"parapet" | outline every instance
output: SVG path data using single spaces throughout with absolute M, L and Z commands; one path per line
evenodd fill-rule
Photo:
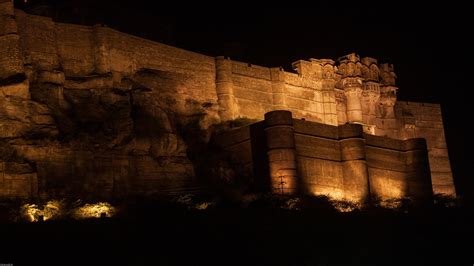
M 393 64 L 385 63 L 380 65 L 380 78 L 381 82 L 385 85 L 389 85 L 394 86 L 395 84 L 396 77 L 397 77 L 394 71 L 394 66 Z
M 358 138 L 356 137 L 362 138 L 364 134 L 362 125 L 358 124 L 346 124 L 338 127 L 338 134 L 339 134 L 338 138 L 340 139 L 353 138 Z
M 336 74 L 336 69 L 334 60 L 328 59 L 317 59 L 311 58 L 310 61 L 302 60 L 297 61 L 292 63 L 293 68 L 299 75 L 309 79 L 315 80 L 328 79 L 335 79 L 336 77 L 335 72 Z
M 379 64 L 377 59 L 370 57 L 361 57 L 355 53 L 350 53 L 350 54 L 339 57 L 336 61 L 331 59 L 320 59 L 310 58 L 309 61 L 303 60 L 299 60 L 292 63 L 292 67 L 299 75 L 309 79 L 317 80 L 326 79 L 332 79 L 337 81 L 346 78 L 360 78 L 365 82 L 381 82 L 382 85 L 389 86 L 395 86 L 396 75 L 395 74 L 393 64 L 383 63 L 384 64 Z
M 350 62 L 355 63 L 360 61 L 360 56 L 355 53 L 350 53 L 350 54 L 342 56 L 338 58 L 338 62 L 341 64 L 348 63 Z
M 335 65 L 335 61 L 331 59 L 320 59 L 310 58 L 309 61 L 318 64 L 322 66 L 329 65 L 333 66 Z
M 364 64 L 364 65 L 369 67 L 374 64 L 375 65 L 377 65 L 377 59 L 370 57 L 365 57 L 361 59 L 362 64 Z

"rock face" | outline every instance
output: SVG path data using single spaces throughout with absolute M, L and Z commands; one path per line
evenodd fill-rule
M 402 140 L 422 137 L 427 139 L 433 189 L 435 193 L 455 194 L 439 105 L 417 103 L 397 102 L 394 67 L 390 64 L 378 64 L 376 59 L 352 54 L 339 58 L 338 62 L 328 59 L 300 60 L 294 63 L 295 73 L 286 72 L 279 68 L 268 68 L 235 61 L 222 57 L 210 57 L 132 36 L 100 25 L 91 27 L 53 22 L 50 18 L 29 15 L 14 9 L 11 1 L 0 0 L 0 141 L 5 153 L 0 158 L 4 176 L 0 183 L 0 196 L 15 197 L 28 197 L 66 195 L 98 195 L 107 197 L 133 194 L 175 192 L 197 188 L 202 183 L 199 179 L 211 175 L 223 176 L 223 180 L 233 178 L 245 169 L 232 169 L 227 162 L 208 152 L 208 143 L 215 125 L 221 122 L 231 123 L 240 119 L 263 120 L 264 114 L 276 110 L 289 110 L 295 118 L 335 126 L 353 123 L 362 125 L 365 133 Z
M 159 81 L 160 75 L 138 73 L 122 80 L 117 86 L 101 87 L 110 76 L 94 76 L 62 82 L 56 73 L 41 72 L 29 76 L 29 97 L 13 95 L 0 97 L 0 136 L 4 143 L 6 150 L 14 151 L 15 155 L 13 159 L 8 156 L 2 156 L 4 180 L 1 192 L 7 196 L 70 196 L 99 195 L 108 197 L 136 193 L 148 193 L 179 190 L 196 186 L 193 166 L 186 154 L 187 146 L 177 130 L 188 120 L 192 121 L 188 114 L 174 112 L 176 101 L 171 97 L 172 91 L 160 92 L 154 83 Z M 28 192 L 24 187 L 32 187 Z
M 32 40 L 22 35 L 35 27 L 47 29 L 54 23 L 43 18 L 32 17 L 13 9 L 10 1 L 0 3 L 0 38 L 2 58 L 0 62 L 0 138 L 1 142 L 0 171 L 0 196 L 17 197 L 93 196 L 110 197 L 134 194 L 174 192 L 197 187 L 193 165 L 187 156 L 187 145 L 181 135 L 186 133 L 187 125 L 197 124 L 196 132 L 206 129 L 209 124 L 206 113 L 214 107 L 212 103 L 204 106 L 184 95 L 186 75 L 138 67 L 129 72 L 101 71 L 99 58 L 95 58 L 96 68 L 82 74 L 74 64 L 74 69 L 67 69 L 68 59 L 58 58 L 58 54 L 46 54 L 53 48 L 47 44 L 53 41 L 51 36 L 37 36 L 31 38 L 45 38 L 41 44 L 31 45 Z M 32 27 L 33 20 L 40 23 Z
M 6 149 L 14 152 L 16 156 L 3 156 L 2 160 L 5 177 L 2 194 L 8 196 L 57 196 L 86 195 L 119 196 L 132 193 L 148 193 L 178 190 L 195 187 L 193 166 L 186 154 L 187 146 L 177 130 L 184 123 L 192 120 L 184 109 L 182 113 L 175 112 L 176 101 L 171 95 L 177 91 L 161 91 L 155 84 L 162 78 L 160 74 L 139 72 L 127 78 L 122 78 L 119 84 L 104 85 L 111 76 L 95 76 L 63 81 L 56 72 L 41 72 L 30 75 L 28 80 L 30 96 L 24 97 L 16 95 L 8 95 L 0 98 L 0 136 Z M 33 187 L 29 192 L 24 187 Z

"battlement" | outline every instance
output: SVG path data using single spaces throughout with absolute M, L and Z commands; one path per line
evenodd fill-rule
M 347 55 L 340 57 L 335 61 L 331 59 L 316 59 L 312 58 L 308 61 L 304 60 L 298 60 L 292 64 L 294 70 L 300 75 L 310 79 L 329 79 L 340 80 L 349 77 L 356 77 L 360 78 L 365 82 L 380 82 L 381 85 L 390 86 L 395 86 L 396 74 L 395 74 L 393 65 L 388 63 L 378 64 L 377 58 L 365 57 L 361 59 L 359 55 L 352 53 Z

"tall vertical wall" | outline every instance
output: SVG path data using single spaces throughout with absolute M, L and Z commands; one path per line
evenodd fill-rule
M 11 1 L 2 0 L 0 3 L 0 121 L 0 138 L 6 138 L 14 137 L 17 132 L 24 132 L 31 128 L 33 119 L 40 118 L 32 114 L 38 106 L 28 103 L 29 96 L 29 84 L 26 78 L 24 63 L 18 26 L 15 17 L 15 13 Z M 37 192 L 37 176 L 33 164 L 16 157 L 11 149 L 0 140 L 0 196 L 14 197 L 17 196 L 27 197 L 33 195 Z M 19 112 L 21 112 L 21 117 L 4 122 L 4 118 L 9 118 L 10 113 Z
M 232 109 L 234 118 L 243 117 L 262 119 L 264 113 L 274 110 L 290 110 L 296 118 L 332 125 L 343 125 L 347 123 L 360 124 L 366 134 L 404 140 L 410 138 L 426 138 L 428 147 L 432 175 L 433 191 L 441 194 L 456 195 L 445 141 L 440 106 L 435 104 L 429 104 L 397 102 L 396 94 L 398 89 L 395 85 L 396 76 L 392 64 L 378 64 L 377 60 L 369 57 L 361 58 L 355 54 L 349 54 L 338 59 L 338 63 L 329 59 L 318 59 L 302 60 L 295 62 L 293 66 L 297 73 L 289 73 L 276 68 L 268 68 L 237 62 L 232 62 L 231 74 L 233 80 L 229 84 L 233 89 Z
M 11 1 L 0 1 L 0 196 L 13 197 L 38 197 L 40 192 L 55 191 L 65 194 L 84 191 L 91 195 L 118 196 L 131 192 L 173 191 L 190 188 L 195 185 L 193 165 L 186 156 L 186 144 L 177 133 L 173 115 L 183 118 L 182 124 L 197 122 L 198 127 L 205 129 L 219 121 L 217 98 L 215 85 L 216 73 L 215 58 L 202 55 L 135 37 L 101 26 L 90 27 L 77 25 L 57 23 L 48 18 L 30 15 L 14 9 Z M 89 141 L 77 138 L 62 142 L 58 141 L 58 127 L 65 126 L 67 131 L 73 122 L 80 127 L 89 123 L 99 123 L 108 130 L 116 131 L 119 137 L 91 148 Z M 138 111 L 143 112 L 143 116 L 133 114 Z M 104 132 L 97 130 L 95 138 Z
M 36 71 L 46 70 L 51 71 L 61 69 L 68 80 L 92 75 L 112 73 L 113 78 L 103 80 L 105 87 L 110 87 L 119 82 L 121 77 L 133 74 L 141 69 L 149 69 L 183 75 L 183 87 L 180 91 L 180 98 L 191 99 L 200 102 L 216 103 L 217 99 L 215 88 L 215 63 L 214 58 L 157 43 L 119 32 L 109 28 L 100 26 L 89 27 L 69 24 L 55 23 L 47 18 L 29 15 L 17 10 L 16 14 L 21 38 L 21 50 L 24 56 L 26 65 L 32 65 Z
M 233 118 L 244 117 L 254 119 L 262 119 L 264 113 L 274 110 L 290 110 L 296 117 L 333 125 L 337 125 L 336 101 L 334 90 L 334 69 L 332 65 L 328 63 L 326 67 L 328 73 L 323 73 L 324 63 L 319 63 L 307 62 L 308 64 L 320 66 L 320 71 L 307 76 L 302 74 L 289 73 L 280 68 L 270 68 L 218 58 L 218 62 L 222 65 L 227 64 L 227 77 L 231 77 L 225 83 L 228 87 L 225 93 L 232 92 L 231 96 L 232 100 L 223 99 L 219 101 L 224 104 L 221 108 L 228 110 L 233 110 Z M 221 77 L 223 75 L 218 75 L 218 97 L 221 93 L 220 87 L 224 86 Z M 302 62 L 300 68 L 304 68 L 312 71 L 310 66 L 306 66 L 306 62 Z M 221 97 L 231 98 L 225 94 Z M 218 70 L 223 68 L 218 64 Z
M 24 73 L 23 59 L 19 43 L 20 36 L 19 35 L 13 7 L 10 1 L 1 0 L 0 3 L 0 41 L 2 49 L 0 51 L 0 79 L 6 79 Z
M 15 12 L 11 1 L 6 1 L 2 0 L 0 3 L 0 75 L 1 84 L 0 95 L 7 96 L 13 96 L 25 99 L 29 99 L 29 92 L 28 88 L 29 84 L 25 74 L 24 60 L 22 52 L 21 41 L 19 30 L 15 16 Z
M 395 106 L 395 110 L 399 123 L 401 139 L 416 138 L 422 138 L 426 139 L 428 147 L 429 161 L 431 172 L 434 193 L 439 193 L 443 194 L 454 195 L 455 191 L 446 142 L 440 104 L 421 103 L 398 101 Z
M 426 143 L 424 139 L 409 139 L 403 141 L 367 135 L 365 137 L 366 144 L 365 148 L 366 152 L 370 190 L 372 194 L 381 199 L 390 199 L 404 197 L 413 197 L 424 200 L 430 199 L 433 193 L 428 160 Z

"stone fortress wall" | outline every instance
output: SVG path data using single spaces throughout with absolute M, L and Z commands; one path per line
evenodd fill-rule
M 349 123 L 361 124 L 367 134 L 403 140 L 411 138 L 425 138 L 428 143 L 429 155 L 434 193 L 455 194 L 444 132 L 440 104 L 397 101 L 396 96 L 395 75 L 393 66 L 389 64 L 377 64 L 377 60 L 369 57 L 360 59 L 355 53 L 339 58 L 338 63 L 328 59 L 314 59 L 297 61 L 293 65 L 297 73 L 289 73 L 277 68 L 264 68 L 218 58 L 217 89 L 227 92 L 222 117 L 236 118 L 245 117 L 261 119 L 264 113 L 274 110 L 290 110 L 296 118 L 312 121 L 334 126 Z M 219 64 L 226 65 L 226 67 L 219 68 Z
M 8 118 L 0 123 L 0 138 L 9 140 L 21 137 L 32 130 L 56 137 L 59 129 L 54 120 L 62 114 L 45 108 L 55 106 L 59 110 L 67 109 L 71 104 L 71 95 L 100 94 L 104 91 L 137 91 L 143 87 L 151 91 L 152 97 L 135 96 L 134 100 L 146 102 L 146 109 L 153 104 L 153 112 L 175 113 L 185 117 L 199 117 L 197 122 L 201 130 L 219 122 L 240 118 L 263 119 L 265 113 L 275 110 L 290 110 L 295 118 L 335 126 L 349 123 L 362 125 L 365 133 L 403 140 L 410 138 L 426 138 L 434 193 L 455 194 L 445 139 L 440 106 L 436 104 L 401 102 L 396 99 L 395 73 L 392 64 L 378 64 L 377 60 L 367 57 L 361 59 L 355 54 L 344 56 L 335 61 L 328 59 L 299 60 L 293 64 L 296 73 L 287 72 L 279 68 L 270 68 L 234 61 L 224 57 L 211 57 L 143 39 L 98 25 L 92 27 L 59 23 L 47 18 L 27 14 L 14 8 L 10 1 L 1 0 L 0 6 L 0 101 L 6 106 L 13 106 L 25 114 L 19 119 L 10 119 L 11 113 L 4 107 L 0 114 Z M 34 194 L 37 181 L 25 174 L 34 175 L 32 169 L 16 177 L 7 185 L 0 185 L 0 191 L 5 194 Z M 26 154 L 27 145 L 16 145 L 22 155 L 29 160 L 38 161 L 37 157 Z M 171 125 L 166 134 L 179 144 L 179 138 Z M 41 93 L 47 93 L 47 99 L 38 100 Z M 74 97 L 74 103 L 88 105 Z M 117 99 L 99 99 L 98 103 Z M 121 162 L 122 167 L 131 162 Z M 146 99 L 158 99 L 154 103 Z
M 252 180 L 252 184 L 259 190 L 269 188 L 276 194 L 291 195 L 325 195 L 335 199 L 363 203 L 375 199 L 383 201 L 405 198 L 418 202 L 432 199 L 432 187 L 426 142 L 423 138 L 400 140 L 377 136 L 364 133 L 361 125 L 349 124 L 334 126 L 292 118 L 291 112 L 280 110 L 265 114 L 265 120 L 255 124 L 226 132 L 217 136 L 213 141 L 229 153 L 234 164 L 238 164 L 243 170 L 242 172 Z

